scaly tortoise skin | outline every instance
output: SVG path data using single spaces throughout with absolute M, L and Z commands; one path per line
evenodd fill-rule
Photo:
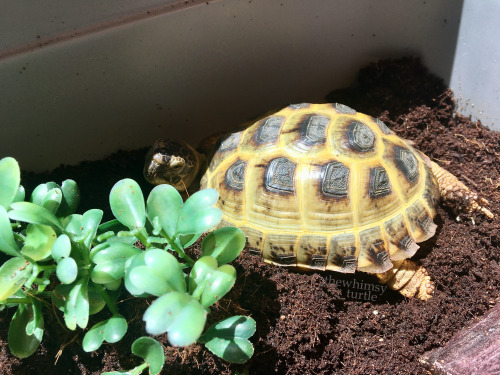
M 262 255 L 265 261 L 272 264 L 351 273 L 357 270 L 376 274 L 381 282 L 409 297 L 413 296 L 425 300 L 433 294 L 434 286 L 425 269 L 409 260 L 419 248 L 417 244 L 433 236 L 437 227 L 433 221 L 440 195 L 446 199 L 465 198 L 469 211 L 481 211 L 488 216 L 494 216 L 480 204 L 486 204 L 455 178 L 395 134 L 381 120 L 359 113 L 343 104 L 302 104 L 289 106 L 274 114 L 261 119 L 244 130 L 230 134 L 222 139 L 207 168 L 202 167 L 203 156 L 187 145 L 183 148 L 175 141 L 157 141 L 146 157 L 144 173 L 147 180 L 155 184 L 170 183 L 182 192 L 200 172 L 204 173 L 199 187 L 216 189 L 220 195 L 218 206 L 223 212 L 222 226 L 232 225 L 240 228 L 247 236 L 247 249 Z

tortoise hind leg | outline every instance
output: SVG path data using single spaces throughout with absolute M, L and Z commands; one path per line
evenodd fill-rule
M 384 273 L 376 274 L 380 282 L 399 292 L 406 297 L 414 297 L 424 301 L 432 297 L 435 287 L 425 268 L 408 259 L 405 259 L 397 261 L 393 261 L 393 267 Z
M 432 172 L 437 179 L 441 196 L 445 200 L 450 201 L 461 205 L 465 205 L 465 209 L 467 213 L 480 212 L 490 218 L 494 217 L 493 213 L 483 206 L 488 205 L 488 201 L 480 197 L 461 182 L 452 174 L 444 169 L 434 162 L 431 163 Z

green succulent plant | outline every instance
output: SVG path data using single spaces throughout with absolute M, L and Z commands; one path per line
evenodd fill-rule
M 245 235 L 235 227 L 224 227 L 211 231 L 221 220 L 222 212 L 214 206 L 218 199 L 217 190 L 208 189 L 197 192 L 184 202 L 177 190 L 167 185 L 156 186 L 145 201 L 140 187 L 134 180 L 126 179 L 117 182 L 110 192 L 109 202 L 115 219 L 102 224 L 103 210 L 92 209 L 82 214 L 75 214 L 81 197 L 77 184 L 69 179 L 60 185 L 50 182 L 37 186 L 26 202 L 24 189 L 20 184 L 20 169 L 15 159 L 8 157 L 0 160 L 0 250 L 9 257 L 0 268 L 0 309 L 17 308 L 9 328 L 9 348 L 19 359 L 34 354 L 42 339 L 44 330 L 43 309 L 53 303 L 62 312 L 66 326 L 71 330 L 86 329 L 82 344 L 85 351 L 97 350 L 104 342 L 114 343 L 122 339 L 128 328 L 127 320 L 119 312 L 116 300 L 125 291 L 137 298 L 155 299 L 143 314 L 147 334 L 154 335 L 168 333 L 168 341 L 175 346 L 187 346 L 196 342 L 203 343 L 213 353 L 230 362 L 243 363 L 253 355 L 253 347 L 248 339 L 255 331 L 254 319 L 244 316 L 232 316 L 205 329 L 209 308 L 232 288 L 236 280 L 236 269 L 228 264 L 239 255 L 245 244 Z M 150 337 L 141 337 L 133 343 L 132 352 L 145 360 L 141 365 L 130 371 L 114 373 L 140 374 L 147 367 L 152 375 L 160 372 L 164 362 L 162 345 Z M 89 317 L 104 308 L 108 307 L 111 317 L 88 328 Z M 201 243 L 202 255 L 197 259 L 192 258 L 184 251 L 208 231 Z M 138 240 L 145 249 L 137 247 Z

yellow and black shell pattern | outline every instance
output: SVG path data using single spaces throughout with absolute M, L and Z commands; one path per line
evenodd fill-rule
M 358 270 L 373 273 L 385 272 L 392 267 L 392 261 L 411 257 L 420 246 L 416 244 L 433 236 L 436 228 L 433 220 L 439 195 L 438 184 L 423 156 L 404 140 L 396 135 L 380 120 L 358 112 L 343 104 L 302 104 L 289 106 L 274 114 L 261 119 L 243 131 L 232 133 L 222 139 L 201 181 L 201 188 L 215 188 L 221 194 L 217 205 L 223 212 L 223 224 L 239 227 L 247 236 L 247 247 L 250 251 L 260 253 L 266 262 L 284 266 L 296 266 L 322 270 L 331 270 L 348 273 Z

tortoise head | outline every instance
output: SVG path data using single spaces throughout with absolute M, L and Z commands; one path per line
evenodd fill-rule
M 171 185 L 180 191 L 184 191 L 196 178 L 201 168 L 202 160 L 202 156 L 187 143 L 166 139 L 168 140 L 157 140 L 149 150 L 146 156 L 143 173 L 146 180 L 154 185 L 167 184 Z

